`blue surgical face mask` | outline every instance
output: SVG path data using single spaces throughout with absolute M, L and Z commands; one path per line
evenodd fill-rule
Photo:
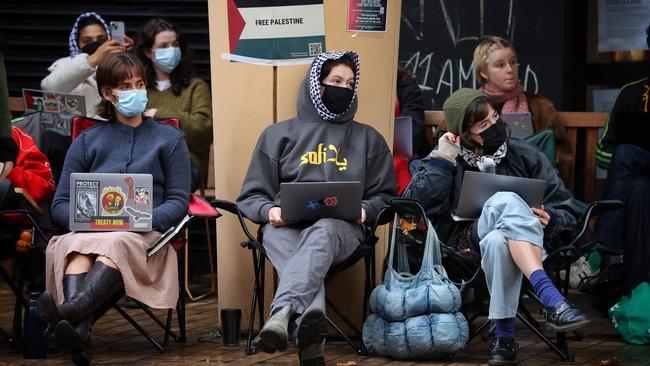
M 123 115 L 127 117 L 133 117 L 140 114 L 144 111 L 148 101 L 147 94 L 146 90 L 140 89 L 121 91 L 114 93 L 118 98 L 117 103 L 113 103 L 116 109 Z
M 181 59 L 181 51 L 179 47 L 170 47 L 166 48 L 159 48 L 155 50 L 155 63 L 160 69 L 166 73 L 171 73 L 176 67 L 179 63 Z

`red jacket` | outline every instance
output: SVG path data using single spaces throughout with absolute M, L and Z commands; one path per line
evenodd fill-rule
M 55 186 L 53 177 L 48 159 L 38 148 L 31 137 L 24 131 L 16 127 L 12 127 L 12 136 L 18 148 L 18 154 L 15 165 L 8 177 L 14 188 L 22 188 L 37 204 L 42 205 L 46 203 L 50 197 L 51 198 L 55 191 Z

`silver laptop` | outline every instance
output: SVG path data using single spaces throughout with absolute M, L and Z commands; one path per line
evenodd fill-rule
M 517 193 L 530 207 L 539 207 L 543 202 L 544 194 L 546 186 L 546 182 L 542 180 L 471 171 L 465 171 L 461 187 L 458 203 L 451 217 L 457 221 L 474 220 L 479 217 L 486 201 L 497 192 L 506 191 Z
M 401 116 L 395 118 L 395 124 L 393 144 L 393 155 L 408 158 L 413 158 L 413 133 L 412 118 L 409 116 Z
M 501 118 L 506 125 L 506 127 L 509 131 L 508 136 L 519 139 L 526 139 L 534 134 L 534 130 L 532 120 L 531 113 L 527 112 L 523 112 L 521 113 L 505 113 L 501 114 Z
M 25 114 L 29 114 L 39 112 L 43 112 L 55 114 L 64 120 L 71 120 L 73 116 L 77 115 L 82 116 L 86 116 L 86 112 L 85 97 L 82 95 L 78 95 L 66 93 L 40 90 L 34 89 L 22 89 L 23 96 L 23 100 L 25 104 Z
M 151 174 L 82 173 L 72 173 L 70 177 L 70 216 L 69 223 L 71 231 L 152 231 L 153 182 Z
M 354 221 L 360 219 L 363 188 L 360 181 L 346 181 L 344 182 L 301 182 L 281 183 L 281 215 L 283 220 L 292 221 L 311 221 L 323 218 L 335 218 L 350 221 Z

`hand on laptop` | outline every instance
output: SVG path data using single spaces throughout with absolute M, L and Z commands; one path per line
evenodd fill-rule
M 281 208 L 276 206 L 270 209 L 269 212 L 268 216 L 269 222 L 273 227 L 281 227 L 293 224 L 296 222 L 294 221 L 286 221 L 281 218 Z
M 544 206 L 542 205 L 541 204 L 540 208 L 531 208 L 532 212 L 539 218 L 543 229 L 545 229 L 548 224 L 550 220 L 550 215 L 544 211 Z

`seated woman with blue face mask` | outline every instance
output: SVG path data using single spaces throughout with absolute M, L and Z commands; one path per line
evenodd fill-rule
M 192 190 L 198 189 L 200 183 L 206 183 L 209 157 L 209 149 L 213 139 L 211 105 L 211 99 L 209 87 L 203 80 L 194 77 L 192 64 L 191 51 L 187 46 L 182 33 L 176 26 L 162 19 L 152 19 L 142 26 L 138 35 L 135 52 L 145 66 L 149 100 L 145 115 L 159 119 L 176 117 L 180 119 L 181 129 L 185 134 L 190 152 L 192 167 Z
M 39 297 L 38 315 L 48 323 L 47 334 L 58 349 L 70 350 L 74 364 L 89 364 L 92 351 L 90 328 L 94 312 L 123 286 L 127 295 L 151 307 L 164 309 L 175 308 L 178 297 L 178 280 L 176 252 L 168 246 L 147 261 L 146 249 L 186 214 L 189 200 L 190 176 L 189 154 L 183 134 L 175 128 L 141 116 L 147 102 L 147 96 L 144 67 L 136 57 L 127 52 L 108 55 L 98 67 L 96 75 L 98 91 L 104 100 L 98 109 L 107 122 L 100 123 L 80 134 L 73 142 L 66 156 L 61 179 L 52 204 L 52 215 L 55 223 L 62 227 L 69 227 L 70 193 L 70 173 L 140 173 L 153 175 L 153 231 L 144 233 L 118 231 L 110 232 L 74 232 L 52 238 L 46 250 L 46 291 Z

